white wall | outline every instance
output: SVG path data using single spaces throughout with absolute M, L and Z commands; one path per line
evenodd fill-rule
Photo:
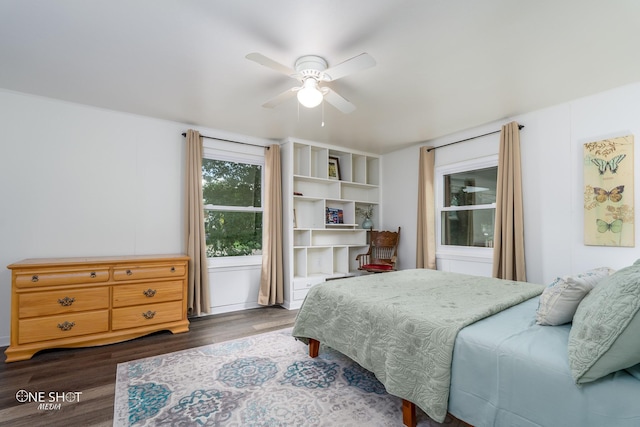
M 415 268 L 417 175 L 418 169 L 418 147 L 433 144 L 437 145 L 455 141 L 497 130 L 505 123 L 514 120 L 526 126 L 521 132 L 527 275 L 530 282 L 547 283 L 557 276 L 581 271 L 603 265 L 620 268 L 630 264 L 640 257 L 639 249 L 583 246 L 583 219 L 582 144 L 610 137 L 633 134 L 640 142 L 640 82 L 564 104 L 502 120 L 463 132 L 393 152 L 383 156 L 383 192 L 384 228 L 403 227 L 400 249 L 400 268 Z M 436 166 L 454 163 L 498 153 L 499 134 L 485 137 L 439 149 L 436 153 Z M 635 201 L 640 187 L 640 154 L 635 152 Z M 636 244 L 640 246 L 640 227 L 636 227 Z M 462 272 L 472 266 L 458 266 Z
M 148 254 L 183 253 L 183 203 L 184 139 L 181 135 L 190 125 L 165 121 L 6 91 L 0 92 L 0 346 L 9 345 L 11 272 L 3 267 L 26 258 Z M 229 296 L 226 287 L 218 301 L 220 282 L 212 283 L 213 306 L 256 306 L 257 292 L 253 298 L 243 286 L 255 289 L 255 284 L 241 281 L 232 282 L 237 291 L 235 299 Z M 236 140 L 265 144 L 270 141 L 253 139 L 210 129 L 199 129 L 203 134 Z M 212 277 L 230 278 L 228 269 L 220 276 L 213 270 Z M 243 267 L 240 274 L 245 276 L 248 267 Z
M 182 182 L 184 158 L 184 139 L 181 135 L 190 125 L 165 121 L 5 91 L 0 93 L 0 267 L 25 258 L 175 253 L 183 251 L 182 232 Z M 526 126 L 521 133 L 525 206 L 525 232 L 528 279 L 545 284 L 558 275 L 573 273 L 604 264 L 618 269 L 640 258 L 638 248 L 587 247 L 582 244 L 582 143 L 632 133 L 640 140 L 640 87 L 639 83 L 550 108 L 506 119 L 439 139 L 438 143 L 450 142 L 498 129 L 504 123 L 514 119 Z M 402 226 L 399 268 L 415 268 L 418 150 L 417 145 L 382 156 L 382 228 L 392 229 Z M 231 281 L 228 269 L 212 270 L 213 282 L 231 282 L 236 291 L 229 293 L 229 287 L 212 288 L 214 312 L 255 306 L 254 297 L 258 267 L 246 266 L 238 269 L 240 279 Z M 436 164 L 448 164 L 497 153 L 499 137 L 494 135 L 437 150 Z M 0 268 L 0 344 L 7 345 L 10 331 L 10 271 Z M 271 142 L 210 129 L 199 129 L 206 135 L 265 144 Z M 640 153 L 635 154 L 636 203 L 640 186 Z M 636 242 L 640 246 L 640 229 L 636 228 Z

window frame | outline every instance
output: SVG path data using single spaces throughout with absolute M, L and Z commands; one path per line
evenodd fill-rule
M 494 209 L 495 216 L 496 203 L 466 206 L 444 206 L 444 176 L 456 173 L 467 172 L 494 167 L 498 166 L 498 154 L 436 167 L 434 174 L 435 184 L 434 193 L 435 197 L 436 243 L 436 257 L 446 259 L 470 259 L 493 260 L 493 247 L 486 247 L 448 245 L 442 244 L 442 212 L 479 210 L 484 209 Z
M 233 144 L 237 147 L 226 148 L 217 146 L 222 142 L 214 140 L 216 142 L 203 142 L 203 160 L 208 159 L 248 164 L 261 166 L 261 207 L 248 207 L 217 205 L 204 205 L 203 199 L 203 211 L 214 210 L 219 210 L 233 212 L 259 212 L 263 213 L 262 217 L 264 222 L 264 198 L 265 156 L 263 147 L 252 146 Z M 257 255 L 231 256 L 207 258 L 207 264 L 209 268 L 234 267 L 261 265 L 262 261 L 262 254 Z

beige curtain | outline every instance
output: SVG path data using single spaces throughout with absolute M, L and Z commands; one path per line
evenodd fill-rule
M 520 136 L 518 123 L 512 122 L 503 126 L 501 132 L 498 171 L 494 241 L 493 268 L 493 276 L 498 278 L 521 281 L 526 281 L 524 245 L 524 231 L 522 189 L 520 143 Z
M 282 214 L 282 198 L 280 149 L 279 145 L 275 144 L 266 149 L 265 164 L 265 171 L 263 213 L 263 236 L 261 281 L 258 300 L 259 305 L 267 305 L 282 304 L 284 299 L 283 270 Z
M 428 151 L 428 147 L 420 147 L 418 186 L 417 232 L 416 265 L 417 268 L 423 268 L 436 269 L 436 263 L 435 250 L 436 244 L 435 221 L 434 173 L 435 155 L 435 150 Z
M 202 188 L 202 154 L 203 148 L 202 139 L 198 131 L 188 129 L 186 137 L 187 150 L 186 161 L 186 213 L 185 217 L 186 229 L 185 235 L 187 255 L 190 257 L 189 266 L 188 293 L 188 315 L 197 315 L 210 312 L 209 279 L 207 265 Z

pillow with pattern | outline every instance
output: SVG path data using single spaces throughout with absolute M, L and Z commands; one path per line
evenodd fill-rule
M 573 378 L 578 383 L 585 383 L 596 380 L 613 372 L 632 367 L 640 362 L 640 260 L 637 260 L 633 265 L 620 270 L 602 280 L 581 302 L 575 314 L 569 335 L 568 348 L 569 364 Z
M 601 267 L 573 276 L 558 277 L 548 286 L 544 290 L 540 297 L 538 308 L 536 314 L 536 323 L 540 325 L 556 326 L 571 322 L 580 302 L 601 280 L 610 275 L 611 269 L 605 267 Z

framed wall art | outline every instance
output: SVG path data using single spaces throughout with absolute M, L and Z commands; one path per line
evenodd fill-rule
M 631 247 L 635 247 L 634 208 L 634 156 L 633 147 L 634 139 L 633 134 L 584 144 L 583 153 L 584 191 L 584 245 Z
M 340 175 L 340 171 L 339 158 L 337 157 L 329 156 L 328 161 L 328 175 L 329 179 L 339 180 L 341 179 Z

